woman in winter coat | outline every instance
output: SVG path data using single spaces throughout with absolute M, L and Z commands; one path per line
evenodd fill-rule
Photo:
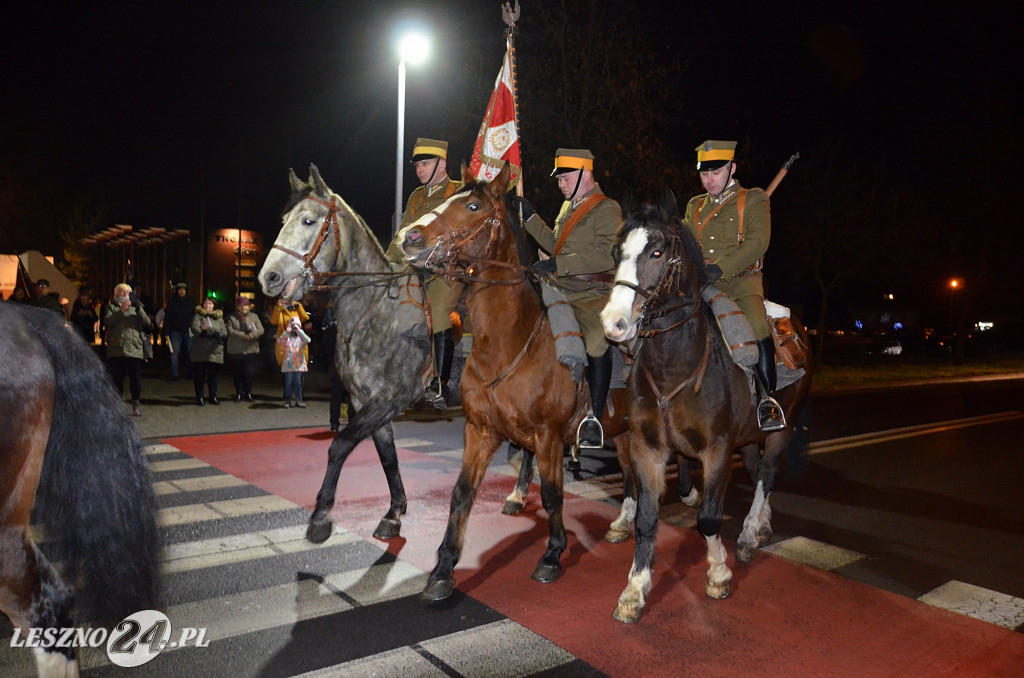
M 233 375 L 236 394 L 235 402 L 247 401 L 252 402 L 252 386 L 253 376 L 260 358 L 260 340 L 264 333 L 264 328 L 258 316 L 250 310 L 250 300 L 246 297 L 240 296 L 236 299 L 235 312 L 228 316 L 226 322 L 228 335 L 227 344 L 227 359 Z
M 204 406 L 203 387 L 205 381 L 208 389 L 210 405 L 220 405 L 217 395 L 217 378 L 220 366 L 224 363 L 224 344 L 227 334 L 222 311 L 215 309 L 216 301 L 211 297 L 207 297 L 200 306 L 196 307 L 191 326 L 191 333 L 193 338 L 192 347 L 193 379 L 197 406 Z
M 114 288 L 113 299 L 104 309 L 103 313 L 105 332 L 104 338 L 109 367 L 115 388 L 123 395 L 124 377 L 128 375 L 132 402 L 132 412 L 134 416 L 141 416 L 141 371 L 144 355 L 143 342 L 149 339 L 147 333 L 152 324 L 150 319 L 128 284 L 121 283 Z

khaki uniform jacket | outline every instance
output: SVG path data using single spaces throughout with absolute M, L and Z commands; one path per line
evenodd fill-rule
M 556 273 L 559 288 L 567 292 L 577 292 L 602 288 L 607 295 L 610 291 L 610 284 L 579 280 L 572 276 L 614 272 L 615 264 L 612 252 L 622 220 L 620 206 L 613 199 L 605 199 L 592 208 L 577 224 L 566 240 L 561 251 L 556 257 L 558 269 Z M 575 210 L 571 201 L 564 201 L 556 220 L 553 231 L 536 213 L 526 222 L 525 228 L 548 254 L 552 255 L 563 229 Z M 601 193 L 600 187 L 596 186 L 582 198 Z
M 227 330 L 223 318 L 223 313 L 220 309 L 208 312 L 199 305 L 195 310 L 191 326 L 193 341 L 190 356 L 193 363 L 204 362 L 223 364 L 225 352 L 224 342 L 227 336 Z M 209 320 L 209 328 L 203 328 L 203 320 Z
M 613 199 L 605 199 L 598 203 L 580 219 L 567 238 L 560 252 L 556 255 L 554 251 L 563 229 L 575 210 L 571 201 L 565 201 L 556 219 L 554 231 L 536 214 L 527 221 L 525 228 L 545 251 L 556 256 L 556 281 L 559 288 L 565 293 L 580 327 L 588 355 L 596 357 L 602 355 L 608 346 L 599 316 L 610 295 L 611 283 L 584 279 L 577 277 L 603 273 L 614 274 L 615 263 L 612 252 L 622 220 L 621 209 Z M 602 193 L 598 185 L 581 198 Z
M 767 336 L 767 321 L 763 319 L 763 278 L 761 270 L 743 273 L 767 252 L 771 233 L 770 200 L 762 190 L 747 190 L 744 211 L 743 243 L 738 243 L 739 220 L 737 196 L 740 185 L 737 180 L 726 190 L 733 193 L 716 213 L 712 214 L 716 207 L 705 193 L 692 198 L 688 203 L 683 222 L 701 245 L 706 262 L 716 264 L 723 270 L 723 277 L 713 283 L 740 305 L 759 338 Z M 695 222 L 698 205 L 702 226 Z
M 452 328 L 450 313 L 455 310 L 464 285 L 458 282 L 449 284 L 442 278 L 425 274 L 423 278 L 431 310 L 431 329 L 434 334 Z M 400 225 L 400 229 L 413 223 L 442 204 L 464 186 L 462 182 L 446 177 L 437 184 L 433 193 L 428 196 L 426 186 L 421 186 L 414 190 L 408 200 Z M 404 257 L 396 238 L 389 245 L 386 255 L 387 260 L 394 263 L 404 263 Z

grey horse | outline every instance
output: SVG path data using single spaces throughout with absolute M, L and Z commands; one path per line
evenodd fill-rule
M 337 323 L 336 371 L 350 396 L 348 424 L 340 430 L 329 448 L 327 469 L 306 534 L 311 542 L 322 543 L 330 537 L 333 528 L 329 513 L 333 507 L 341 468 L 356 444 L 371 435 L 386 475 L 391 497 L 389 509 L 373 534 L 379 538 L 398 537 L 407 500 L 399 469 L 391 421 L 422 395 L 433 357 L 423 291 L 417 275 L 407 270 L 393 271 L 380 245 L 362 218 L 325 184 L 315 164 L 310 166 L 310 179 L 304 183 L 288 170 L 292 193 L 283 213 L 283 226 L 258 276 L 265 295 L 298 301 L 309 289 L 329 289 Z

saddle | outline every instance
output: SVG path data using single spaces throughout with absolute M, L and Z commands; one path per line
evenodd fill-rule
M 790 318 L 790 312 L 787 307 L 765 300 L 764 304 L 770 322 L 771 334 L 776 350 L 777 360 L 793 371 L 801 370 L 807 366 L 809 353 L 809 348 L 797 332 Z

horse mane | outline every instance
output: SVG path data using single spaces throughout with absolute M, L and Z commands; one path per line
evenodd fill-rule
M 624 241 L 628 233 L 639 228 L 643 228 L 658 233 L 668 242 L 678 238 L 683 251 L 694 270 L 699 289 L 703 289 L 708 283 L 705 267 L 703 251 L 690 229 L 685 226 L 674 193 L 669 189 L 665 189 L 658 204 L 642 200 L 637 200 L 630 190 L 623 199 L 623 211 L 626 216 L 620 231 L 619 242 Z

